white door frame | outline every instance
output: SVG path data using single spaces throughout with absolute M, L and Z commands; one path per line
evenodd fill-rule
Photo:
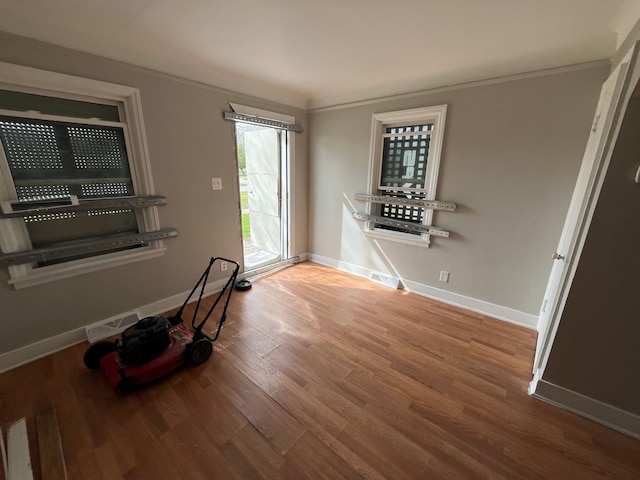
M 295 235 L 293 229 L 293 220 L 295 216 L 295 203 L 291 200 L 295 198 L 295 135 L 291 132 L 281 131 L 279 138 L 281 155 L 280 182 L 280 202 L 281 208 L 280 215 L 281 223 L 282 261 L 290 258 L 295 250 Z M 296 117 L 280 113 L 230 102 L 230 106 L 234 112 L 273 120 L 294 125 Z
M 534 377 L 529 386 L 529 394 L 535 393 L 538 382 L 543 376 L 579 261 L 617 138 L 628 102 L 638 81 L 640 73 L 636 67 L 639 42 L 631 48 L 603 85 L 592 128 L 557 250 L 553 255 L 554 261 L 540 313 L 538 325 L 538 338 L 533 368 Z

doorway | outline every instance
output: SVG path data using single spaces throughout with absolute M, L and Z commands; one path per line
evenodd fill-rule
M 632 48 L 603 84 L 590 136 L 557 249 L 551 258 L 554 259 L 538 322 L 538 337 L 533 368 L 534 377 L 529 388 L 530 394 L 535 394 L 537 386 L 544 373 L 559 324 L 569 293 L 604 180 L 626 107 L 638 78 L 637 55 L 637 46 Z
M 288 197 L 288 175 L 289 169 L 288 134 L 285 130 L 237 121 L 235 123 L 237 160 L 240 198 L 244 271 L 254 270 L 279 262 L 288 257 L 289 244 Z

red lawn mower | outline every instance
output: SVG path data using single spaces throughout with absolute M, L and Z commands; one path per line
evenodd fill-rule
M 161 316 L 152 316 L 141 319 L 122 333 L 121 338 L 114 341 L 100 341 L 89 347 L 84 356 L 84 365 L 93 370 L 102 370 L 115 390 L 121 393 L 131 390 L 134 386 L 152 381 L 169 373 L 186 363 L 200 364 L 208 360 L 213 351 L 213 344 L 219 336 L 222 326 L 226 319 L 227 309 L 239 270 L 239 263 L 220 257 L 211 258 L 208 266 L 181 307 L 175 315 L 168 318 Z M 203 319 L 196 326 L 196 320 L 200 307 L 209 274 L 214 264 L 222 265 L 222 261 L 234 266 L 232 273 Z M 222 312 L 213 338 L 203 332 L 203 328 L 214 310 L 222 300 Z M 200 291 L 191 322 L 191 330 L 184 322 L 182 318 L 183 311 L 200 286 Z

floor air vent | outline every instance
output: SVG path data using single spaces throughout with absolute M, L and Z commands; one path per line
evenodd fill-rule
M 137 322 L 139 318 L 136 312 L 132 312 L 121 317 L 104 322 L 87 326 L 86 331 L 87 338 L 90 343 L 94 343 L 100 340 L 120 333 L 130 326 Z
M 394 276 L 380 272 L 371 272 L 369 278 L 371 280 L 382 285 L 398 289 L 400 285 L 400 281 L 399 277 Z

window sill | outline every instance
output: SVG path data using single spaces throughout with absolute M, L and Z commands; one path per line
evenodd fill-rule
M 158 242 L 159 246 L 149 246 L 127 251 L 113 253 L 70 262 L 63 264 L 43 267 L 36 270 L 32 270 L 21 276 L 16 276 L 7 281 L 17 290 L 38 285 L 118 266 L 158 257 L 164 255 L 165 248 Z
M 379 229 L 374 229 L 372 230 L 365 230 L 364 233 L 367 237 L 391 241 L 425 248 L 429 248 L 430 244 L 430 235 L 425 235 L 419 236 L 405 233 Z

